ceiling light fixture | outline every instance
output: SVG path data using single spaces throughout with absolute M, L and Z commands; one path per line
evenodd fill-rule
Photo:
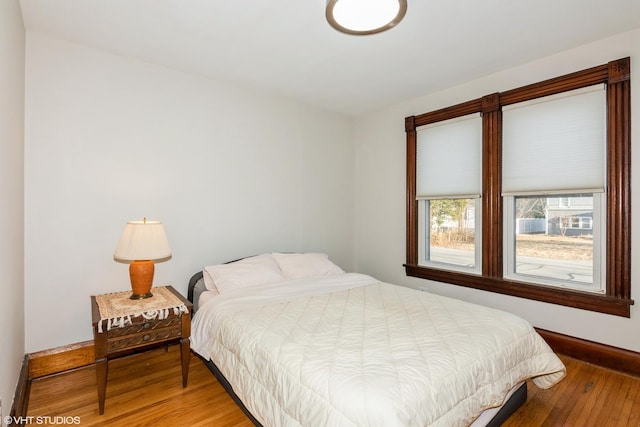
M 330 25 L 337 30 L 344 33 L 354 35 L 366 35 L 373 34 L 385 31 L 395 26 L 402 20 L 406 13 L 407 7 L 407 0 L 327 0 L 326 9 L 326 18 Z

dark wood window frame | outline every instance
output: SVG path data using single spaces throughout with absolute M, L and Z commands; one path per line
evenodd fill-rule
M 406 275 L 550 303 L 630 318 L 631 294 L 631 146 L 630 58 L 626 57 L 584 70 L 503 92 L 494 93 L 466 102 L 431 112 L 405 118 L 407 151 L 406 220 Z M 503 201 L 501 191 L 502 107 L 508 105 L 602 83 L 607 87 L 607 136 L 606 293 L 598 294 L 575 290 L 555 288 L 510 280 L 503 278 Z M 416 199 L 416 127 L 478 112 L 482 113 L 483 134 L 482 185 L 482 275 L 477 275 L 438 269 L 418 265 L 418 203 Z

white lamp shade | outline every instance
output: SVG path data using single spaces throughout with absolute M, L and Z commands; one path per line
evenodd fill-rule
M 170 257 L 171 254 L 168 242 L 162 223 L 158 221 L 140 220 L 142 221 L 129 221 L 126 225 L 118 244 L 114 254 L 114 259 L 122 261 L 151 260 L 160 260 Z

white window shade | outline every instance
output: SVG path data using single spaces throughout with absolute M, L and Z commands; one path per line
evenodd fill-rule
M 603 192 L 605 187 L 606 113 L 606 92 L 603 84 L 587 88 L 516 104 L 503 109 L 503 156 L 502 160 L 503 186 L 503 195 L 570 193 L 571 192 Z
M 416 193 L 417 199 L 459 198 L 475 198 L 481 194 L 482 182 L 481 174 L 482 162 L 482 120 L 479 113 L 420 127 L 417 131 Z

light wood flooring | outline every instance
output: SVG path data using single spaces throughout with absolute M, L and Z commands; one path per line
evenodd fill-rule
M 79 417 L 81 426 L 248 426 L 252 425 L 196 355 L 191 356 L 188 388 L 182 388 L 178 346 L 170 346 L 167 352 L 161 348 L 115 360 L 110 362 L 104 415 L 98 415 L 95 368 L 89 367 L 33 381 L 29 401 L 28 416 L 50 417 L 53 425 L 61 425 L 54 417 Z M 640 378 L 627 375 L 561 356 L 568 370 L 567 377 L 550 390 L 540 390 L 528 383 L 528 401 L 502 426 L 507 427 L 559 426 L 636 427 L 640 426 Z M 40 425 L 48 425 L 40 418 Z

